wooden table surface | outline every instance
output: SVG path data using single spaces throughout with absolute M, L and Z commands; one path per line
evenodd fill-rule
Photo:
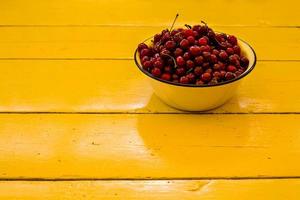
M 276 0 L 255 1 L 245 0 L 186 1 L 106 0 L 53 0 L 37 1 L 12 0 L 0 2 L 0 199 L 17 199 L 24 200 L 43 199 L 47 200 L 66 199 L 155 199 L 254 200 L 300 200 L 300 15 L 300 2 L 295 0 L 280 1 Z M 169 26 L 177 12 L 181 15 L 176 26 L 187 23 L 194 24 L 204 20 L 216 30 L 234 34 L 250 43 L 257 52 L 258 60 L 256 68 L 244 81 L 236 96 L 221 108 L 203 113 L 187 113 L 170 108 L 158 99 L 133 62 L 133 52 L 140 41 Z

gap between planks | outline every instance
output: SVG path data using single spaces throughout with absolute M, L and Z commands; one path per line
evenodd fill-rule
M 148 25 L 128 24 L 67 24 L 63 25 L 55 24 L 42 24 L 36 25 L 32 24 L 22 25 L 2 24 L 0 24 L 0 28 L 13 27 L 119 27 L 138 28 L 151 28 L 151 27 L 155 28 L 159 27 L 164 28 L 166 28 L 166 25 Z M 300 28 L 300 26 L 298 25 L 290 25 L 292 26 L 286 25 L 213 25 L 213 24 L 210 26 L 218 28 L 227 27 L 254 28 Z
M 153 178 L 149 177 L 133 178 L 128 177 L 122 178 L 69 178 L 0 178 L 0 181 L 32 181 L 41 182 L 45 181 L 60 182 L 66 181 L 64 182 L 73 181 L 166 181 L 181 180 L 185 181 L 192 180 L 275 180 L 279 179 L 281 180 L 296 179 L 300 179 L 300 176 L 258 176 L 256 177 L 163 177 Z
M 300 112 L 247 112 L 230 112 L 224 113 L 204 112 L 189 112 L 185 111 L 177 112 L 133 112 L 135 111 L 129 112 L 52 112 L 47 111 L 43 112 L 44 111 L 32 112 L 28 111 L 20 112 L 14 112 L 6 111 L 8 112 L 2 111 L 4 112 L 0 112 L 0 115 L 8 115 L 6 114 L 15 115 L 21 115 L 26 114 L 30 115 L 35 114 L 46 114 L 53 115 L 57 114 L 72 115 L 119 115 L 123 114 L 128 115 L 153 115 L 151 114 L 160 115 L 296 115 L 300 114 Z
M 0 58 L 0 62 L 2 60 L 21 60 L 19 61 L 26 60 L 43 60 L 47 61 L 47 60 L 51 61 L 55 61 L 74 60 L 74 61 L 79 60 L 88 60 L 86 61 L 93 60 L 116 60 L 132 61 L 135 59 L 131 57 L 125 58 L 91 58 L 85 57 L 87 58 Z M 263 60 L 257 59 L 257 61 L 262 62 L 300 62 L 300 60 L 281 60 L 261 59 Z

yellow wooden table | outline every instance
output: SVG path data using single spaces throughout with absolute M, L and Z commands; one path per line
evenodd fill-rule
M 0 23 L 0 199 L 52 199 L 152 199 L 267 200 L 300 200 L 300 10 L 298 0 L 281 1 L 219 0 L 214 1 L 140 0 L 59 0 L 37 1 L 11 0 L 1 2 Z M 238 93 L 230 102 L 218 109 L 204 113 L 186 113 L 170 108 L 157 99 L 150 87 L 136 68 L 132 59 L 134 50 L 139 42 L 168 26 L 177 12 L 181 15 L 176 25 L 199 23 L 202 19 L 216 30 L 234 34 L 250 43 L 257 52 L 258 62 L 255 70 L 243 83 Z

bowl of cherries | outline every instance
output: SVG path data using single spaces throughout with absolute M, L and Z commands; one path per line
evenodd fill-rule
M 191 111 L 200 111 L 209 110 L 220 106 L 230 99 L 235 93 L 242 79 L 248 75 L 254 68 L 256 63 L 256 54 L 252 47 L 244 41 L 234 36 L 219 32 L 214 32 L 207 24 L 203 22 L 199 25 L 190 26 L 186 24 L 184 28 L 173 28 L 177 15 L 170 29 L 166 29 L 150 38 L 139 44 L 135 52 L 134 57 L 135 62 L 139 69 L 149 80 L 154 90 L 154 93 L 165 103 L 177 109 Z

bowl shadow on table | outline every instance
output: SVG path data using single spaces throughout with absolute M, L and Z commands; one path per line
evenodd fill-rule
M 255 147 L 253 147 L 253 137 L 256 137 L 255 133 L 251 132 L 251 128 L 255 125 L 248 115 L 238 116 L 240 115 L 225 115 L 198 113 L 181 113 L 177 114 L 139 114 L 137 117 L 137 131 L 145 146 L 155 158 L 161 160 L 166 168 L 168 175 L 174 176 L 201 176 L 205 175 L 209 176 L 218 175 L 222 175 L 224 168 L 231 168 L 231 170 L 239 168 L 240 171 L 249 164 L 249 156 L 252 156 L 251 151 L 260 151 Z M 152 96 L 150 103 L 153 105 L 152 99 L 157 104 L 159 100 L 156 96 Z M 233 175 L 237 175 L 239 172 L 232 171 Z M 180 174 L 175 174 L 180 170 Z
M 148 102 L 141 110 L 145 110 L 148 113 L 152 113 L 157 114 L 161 113 L 165 114 L 168 113 L 172 114 L 177 113 L 198 114 L 220 113 L 228 113 L 226 114 L 234 113 L 238 113 L 244 110 L 247 111 L 248 109 L 247 107 L 249 106 L 248 103 L 241 99 L 238 94 L 236 94 L 229 100 L 223 104 L 218 107 L 214 109 L 203 111 L 186 111 L 177 109 L 172 107 L 165 103 L 161 100 L 159 98 L 154 92 L 149 99 Z

